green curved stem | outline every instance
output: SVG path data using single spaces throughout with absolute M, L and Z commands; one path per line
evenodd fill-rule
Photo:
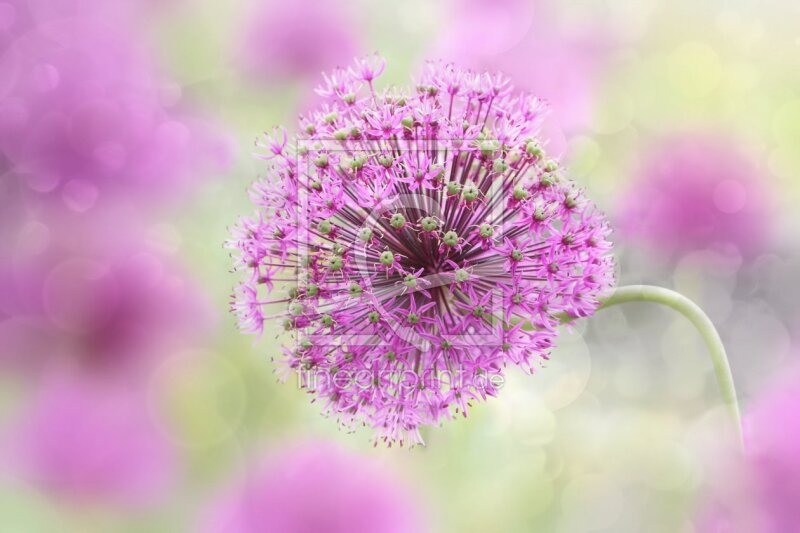
M 719 334 L 707 314 L 694 302 L 678 292 L 661 287 L 645 285 L 631 285 L 617 288 L 613 293 L 606 297 L 600 299 L 601 303 L 599 309 L 604 309 L 616 305 L 631 302 L 652 302 L 666 306 L 680 313 L 692 323 L 701 335 L 709 352 L 712 362 L 716 378 L 723 400 L 735 426 L 736 434 L 740 446 L 743 446 L 741 418 L 734 381 L 724 346 Z M 567 323 L 576 319 L 570 317 L 564 317 L 561 323 Z

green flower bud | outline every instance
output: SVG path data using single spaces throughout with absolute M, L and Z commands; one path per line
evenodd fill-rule
M 503 173 L 508 169 L 508 165 L 504 159 L 496 159 L 493 163 L 493 171 L 496 173 Z
M 391 266 L 394 262 L 394 254 L 390 251 L 386 251 L 382 252 L 379 259 L 382 264 L 386 266 Z
M 547 187 L 552 186 L 555 182 L 556 180 L 554 175 L 547 173 L 549 174 L 543 174 L 540 179 L 540 183 L 543 187 Z
M 469 184 L 465 185 L 461 194 L 461 198 L 467 202 L 471 202 L 477 199 L 479 195 L 479 191 L 477 187 L 473 184 L 469 183 Z
M 457 233 L 453 230 L 446 232 L 443 238 L 443 242 L 448 246 L 453 247 L 458 244 L 459 237 Z
M 486 223 L 481 225 L 479 229 L 479 233 L 482 238 L 489 238 L 493 236 L 494 232 L 494 228 L 490 224 L 486 224 Z
M 530 156 L 536 159 L 539 159 L 543 157 L 544 153 L 540 146 L 535 142 L 532 141 L 527 143 L 526 148 L 526 153 Z
M 479 149 L 481 154 L 484 158 L 488 158 L 492 156 L 499 147 L 499 142 L 492 140 L 484 140 L 479 145 Z
M 326 154 L 320 154 L 319 156 L 314 159 L 314 164 L 319 168 L 324 168 L 328 166 L 328 155 Z
M 350 168 L 353 170 L 361 170 L 365 164 L 366 162 L 366 158 L 364 157 L 356 157 L 352 159 L 351 159 L 349 163 Z
M 426 217 L 421 220 L 420 225 L 423 231 L 430 232 L 434 231 L 438 229 L 438 222 L 432 217 Z
M 393 228 L 397 229 L 401 229 L 405 226 L 406 220 L 404 216 L 399 213 L 395 213 L 397 214 L 392 215 L 390 219 L 390 224 Z
M 328 220 L 323 220 L 318 223 L 318 224 L 317 228 L 319 232 L 320 233 L 324 235 L 330 234 L 333 228 L 333 227 L 332 223 Z
M 513 194 L 513 198 L 518 201 L 522 201 L 528 198 L 529 194 L 527 190 L 520 186 L 518 186 L 514 188 Z
M 358 236 L 360 240 L 361 240 L 365 242 L 369 241 L 371 239 L 373 235 L 373 230 L 370 228 L 362 228 L 359 232 Z

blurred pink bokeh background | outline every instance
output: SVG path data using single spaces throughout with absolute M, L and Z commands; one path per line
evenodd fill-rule
M 797 365 L 800 319 L 798 306 L 800 147 L 800 9 L 788 2 L 639 2 L 631 5 L 599 0 L 568 4 L 547 0 L 445 0 L 434 2 L 287 2 L 0 0 L 0 501 L 0 520 L 13 531 L 531 531 L 722 531 L 753 523 L 758 531 L 790 531 L 798 517 L 793 504 L 800 496 L 800 472 L 795 455 L 800 413 L 797 382 L 779 378 Z M 314 106 L 322 72 L 377 50 L 388 58 L 385 86 L 407 84 L 426 59 L 444 58 L 475 69 L 497 70 L 549 102 L 548 146 L 613 220 L 620 283 L 646 282 L 672 287 L 697 300 L 716 322 L 728 348 L 752 442 L 743 458 L 723 444 L 717 391 L 701 342 L 682 320 L 654 310 L 613 310 L 572 331 L 549 367 L 530 380 L 509 383 L 502 396 L 467 419 L 430 432 L 427 448 L 402 451 L 370 448 L 367 433 L 340 433 L 293 384 L 276 384 L 269 359 L 280 351 L 277 325 L 256 345 L 238 334 L 227 312 L 231 261 L 222 247 L 230 224 L 247 209 L 246 185 L 265 171 L 252 153 L 254 137 L 280 123 L 295 131 L 298 112 Z

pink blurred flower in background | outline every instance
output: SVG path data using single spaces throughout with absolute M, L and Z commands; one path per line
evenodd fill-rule
M 796 367 L 783 375 L 783 383 L 768 391 L 753 408 L 746 420 L 746 428 L 748 452 L 755 471 L 752 487 L 763 513 L 765 532 L 786 532 L 796 529 L 800 523 L 800 452 L 800 367 Z
M 116 505 L 145 505 L 155 502 L 166 493 L 176 473 L 175 452 L 171 444 L 154 423 L 144 397 L 113 384 L 74 375 L 60 374 L 56 377 L 49 377 L 20 415 L 19 420 L 3 438 L 5 470 L 55 495 L 76 503 L 104 503 Z
M 202 299 L 155 248 L 146 242 L 142 215 L 167 199 L 174 200 L 203 177 L 227 164 L 228 150 L 224 136 L 198 118 L 199 112 L 181 104 L 181 87 L 160 74 L 136 21 L 147 5 L 129 0 L 35 0 L 0 2 L 0 174 L 0 236 L 4 242 L 0 266 L 0 364 L 39 372 L 51 364 L 71 361 L 87 371 L 111 370 L 134 377 L 165 354 L 170 343 L 185 343 L 206 321 Z
M 4 75 L 0 83 L 0 168 L 5 180 L 19 182 L 24 191 L 39 198 L 58 199 L 71 211 L 86 212 L 99 201 L 110 198 L 114 201 L 142 197 L 160 199 L 214 170 L 220 170 L 228 163 L 227 141 L 195 113 L 181 104 L 181 87 L 161 76 L 130 24 L 90 15 L 38 20 L 34 16 L 50 3 L 34 0 L 24 18 L 21 6 L 17 5 L 14 16 L 7 16 L 8 33 L 17 36 L 4 43 L 0 66 Z M 16 33 L 12 31 L 18 24 L 28 26 Z
M 78 16 L 93 15 L 115 23 L 126 25 L 140 22 L 142 18 L 153 14 L 152 7 L 163 7 L 171 0 L 5 0 L 0 3 L 0 50 L 3 50 L 6 44 L 37 24 L 49 21 Z
M 0 2 L 0 236 L 0 366 L 27 387 L 15 415 L 20 421 L 3 429 L 1 462 L 6 470 L 67 501 L 137 504 L 158 501 L 172 481 L 176 464 L 171 445 L 155 426 L 142 391 L 154 365 L 177 349 L 184 349 L 208 323 L 204 299 L 147 233 L 154 220 L 140 220 L 152 207 L 172 198 L 228 162 L 226 140 L 200 118 L 199 112 L 182 103 L 181 88 L 160 73 L 136 23 L 142 4 L 128 0 L 110 1 L 34 0 Z
M 772 216 L 767 176 L 752 159 L 732 142 L 711 135 L 689 134 L 665 139 L 651 151 L 644 162 L 643 169 L 622 198 L 617 219 L 617 227 L 622 234 L 640 239 L 645 246 L 664 256 L 670 257 L 690 251 L 733 245 L 744 257 L 752 257 L 765 250 L 770 245 Z
M 316 533 L 322 531 L 333 533 L 401 533 L 426 531 L 418 503 L 404 486 L 372 459 L 340 450 L 332 444 L 323 442 L 292 443 L 268 458 L 262 467 L 248 472 L 247 477 L 241 485 L 235 487 L 213 506 L 204 530 L 210 533 L 245 533 L 267 531 L 286 533 Z
M 712 533 L 748 532 L 755 531 L 762 533 L 783 533 L 797 530 L 800 519 L 800 453 L 800 365 L 796 364 L 782 371 L 777 381 L 754 403 L 745 416 L 745 457 L 731 458 L 716 483 L 713 503 L 704 510 L 701 531 Z
M 595 87 L 613 42 L 612 37 L 597 24 L 591 31 L 561 23 L 556 18 L 556 5 L 546 0 L 452 0 L 451 18 L 441 26 L 432 55 L 479 70 L 501 71 L 513 78 L 517 87 L 531 92 L 548 101 L 553 111 L 552 120 L 563 130 L 570 131 L 586 127 L 592 119 Z
M 241 46 L 241 59 L 244 69 L 254 77 L 271 81 L 285 81 L 300 78 L 318 77 L 322 70 L 334 65 L 347 65 L 358 51 L 358 38 L 354 31 L 356 14 L 348 9 L 348 5 L 330 0 L 297 0 L 293 2 L 272 1 L 258 2 L 254 7 L 254 12 L 246 28 Z
M 103 243 L 72 250 L 54 246 L 40 254 L 20 261 L 0 261 L 0 362 L 5 368 L 38 372 L 53 366 L 74 366 L 84 371 L 136 378 L 178 347 L 184 347 L 211 323 L 211 312 L 202 294 L 163 256 L 142 244 L 116 245 L 117 249 L 107 250 Z

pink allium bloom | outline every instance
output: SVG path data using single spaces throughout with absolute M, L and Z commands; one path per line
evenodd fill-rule
M 618 224 L 620 231 L 639 238 L 655 250 L 667 256 L 684 252 L 733 245 L 745 256 L 754 256 L 769 246 L 771 209 L 762 173 L 752 160 L 730 143 L 711 136 L 691 135 L 671 138 L 654 149 L 645 161 L 642 172 L 622 200 Z
M 34 0 L 28 5 L 16 5 L 9 33 L 17 36 L 7 41 L 0 62 L 3 78 L 0 82 L 0 170 L 4 179 L 16 182 L 32 197 L 55 200 L 71 211 L 84 213 L 105 199 L 162 198 L 212 169 L 218 169 L 227 163 L 228 148 L 218 134 L 181 105 L 181 87 L 161 77 L 130 27 L 114 19 L 79 16 L 53 20 L 38 13 L 49 13 L 43 0 Z M 14 33 L 16 27 L 25 24 L 24 30 Z
M 536 135 L 545 110 L 538 98 L 513 92 L 508 80 L 498 75 L 477 74 L 444 64 L 429 63 L 413 91 L 376 91 L 371 78 L 383 69 L 383 59 L 371 58 L 351 69 L 332 72 L 318 91 L 325 103 L 300 120 L 303 132 L 292 143 L 280 129 L 259 143 L 269 168 L 265 178 L 253 186 L 251 196 L 258 214 L 240 221 L 228 245 L 236 251 L 236 267 L 246 275 L 235 292 L 233 307 L 245 332 L 262 333 L 270 302 L 283 304 L 273 316 L 283 318 L 285 328 L 296 333 L 297 346 L 286 350 L 282 365 L 299 373 L 301 382 L 348 428 L 364 423 L 377 429 L 377 437 L 390 442 L 420 442 L 418 427 L 465 413 L 471 403 L 497 394 L 499 380 L 509 361 L 530 371 L 548 354 L 561 313 L 580 317 L 590 315 L 598 305 L 597 296 L 613 283 L 607 222 L 580 190 L 567 180 L 555 161 L 545 158 L 544 143 Z M 267 297 L 277 282 L 296 282 L 286 296 Z M 530 320 L 537 330 L 523 331 L 517 320 Z
M 329 0 L 297 0 L 289 2 L 271 0 L 267 2 L 260 2 L 247 28 L 242 48 L 242 54 L 245 69 L 257 77 L 269 80 L 283 80 L 290 78 L 318 77 L 321 71 L 331 65 L 344 64 L 357 52 L 356 35 L 352 30 L 354 24 L 345 4 Z
M 598 30 L 595 24 L 590 32 L 583 28 L 572 29 L 560 27 L 556 18 L 558 3 L 544 0 L 453 0 L 452 19 L 442 26 L 435 47 L 436 53 L 441 57 L 475 69 L 499 69 L 513 78 L 517 86 L 533 92 L 552 105 L 555 122 L 561 128 L 568 130 L 585 127 L 592 118 L 595 87 L 607 57 L 611 42 L 609 35 Z
M 152 419 L 145 396 L 128 390 L 116 383 L 59 375 L 44 379 L 34 400 L 20 415 L 20 421 L 11 427 L 12 432 L 4 436 L 4 469 L 58 496 L 73 500 L 128 505 L 141 505 L 152 503 L 165 494 L 175 473 L 174 450 Z
M 702 531 L 712 533 L 744 532 L 777 533 L 797 531 L 800 523 L 800 453 L 800 366 L 795 364 L 793 368 L 782 371 L 780 380 L 747 411 L 744 419 L 745 441 L 745 458 L 736 457 L 723 473 L 725 479 L 717 480 L 720 485 L 718 492 L 724 493 L 715 506 L 707 507 Z
M 400 533 L 424 531 L 417 504 L 410 495 L 392 476 L 371 460 L 339 449 L 331 444 L 322 442 L 296 444 L 270 457 L 261 468 L 250 470 L 242 484 L 236 487 L 213 507 L 205 530 L 209 533 L 252 533 L 266 531 L 301 533 L 314 533 L 322 531 L 333 533 Z

